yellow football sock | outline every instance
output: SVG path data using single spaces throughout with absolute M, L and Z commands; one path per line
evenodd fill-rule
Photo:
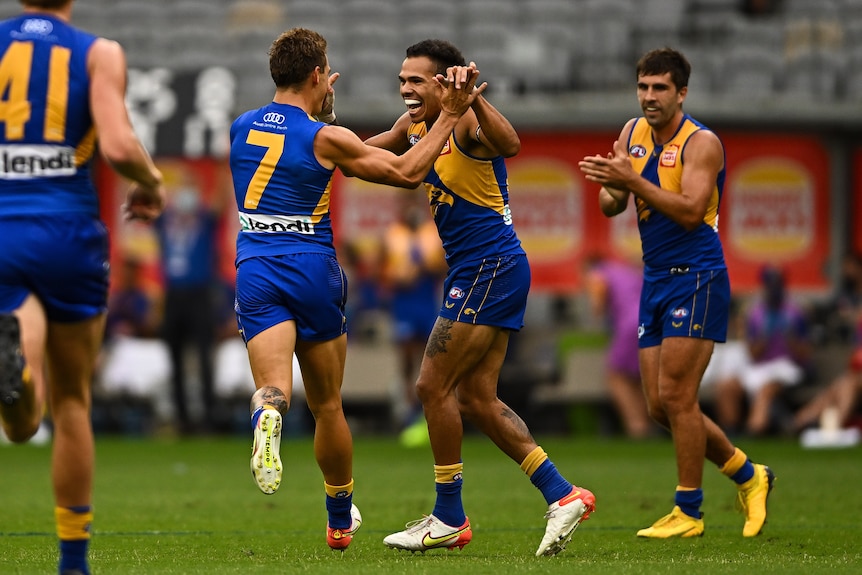
M 327 495 L 333 498 L 349 496 L 353 491 L 354 486 L 354 482 L 351 478 L 351 481 L 345 485 L 337 486 L 331 485 L 325 482 L 325 490 Z
M 57 534 L 60 540 L 79 540 L 90 539 L 90 529 L 93 518 L 93 513 L 91 508 L 83 512 L 78 512 L 68 508 L 62 507 L 55 507 L 55 515 Z
M 533 474 L 548 458 L 546 453 L 541 446 L 537 446 L 532 452 L 527 455 L 520 465 L 521 469 L 529 476 L 532 476 Z
M 463 463 L 459 461 L 459 463 L 447 465 L 434 465 L 435 481 L 437 483 L 452 483 L 460 479 L 463 471 Z
M 728 477 L 732 477 L 734 475 L 741 469 L 748 459 L 747 455 L 743 451 L 736 447 L 734 453 L 728 461 L 727 461 L 719 468 L 720 472 Z

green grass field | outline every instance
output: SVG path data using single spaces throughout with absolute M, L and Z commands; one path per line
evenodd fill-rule
M 742 516 L 734 510 L 735 488 L 709 464 L 705 472 L 705 537 L 692 540 L 640 540 L 635 532 L 671 510 L 675 476 L 670 440 L 636 443 L 621 440 L 538 438 L 567 478 L 596 492 L 597 512 L 579 528 L 565 553 L 554 558 L 536 558 L 533 554 L 543 533 L 545 503 L 518 467 L 482 437 L 470 436 L 464 447 L 465 474 L 464 501 L 474 529 L 473 542 L 461 551 L 400 552 L 384 547 L 381 538 L 433 508 L 434 492 L 430 449 L 402 449 L 393 438 L 357 437 L 355 449 L 356 500 L 365 523 L 346 554 L 330 551 L 324 540 L 325 515 L 322 477 L 314 463 L 310 439 L 286 440 L 281 449 L 287 471 L 280 491 L 271 497 L 259 493 L 248 472 L 249 438 L 175 441 L 98 438 L 94 536 L 90 559 L 95 574 L 220 574 L 224 573 L 429 574 L 572 573 L 611 574 L 672 573 L 725 574 L 862 573 L 862 449 L 806 451 L 789 441 L 744 441 L 739 445 L 755 458 L 771 465 L 778 477 L 764 534 L 751 540 L 741 538 Z M 56 554 L 49 480 L 49 448 L 29 446 L 0 446 L 0 574 L 55 573 Z

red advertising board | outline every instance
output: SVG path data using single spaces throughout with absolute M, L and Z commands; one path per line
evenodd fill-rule
M 818 139 L 805 136 L 758 134 L 722 134 L 727 153 L 727 175 L 721 209 L 719 226 L 734 291 L 756 289 L 760 267 L 767 263 L 781 265 L 787 272 L 791 286 L 817 290 L 827 287 L 824 266 L 830 252 L 830 209 L 829 155 Z M 597 251 L 628 257 L 638 255 L 640 248 L 635 218 L 630 211 L 608 221 L 599 211 L 596 195 L 599 188 L 582 178 L 576 164 L 584 155 L 609 152 L 616 134 L 530 134 L 522 135 L 522 152 L 509 162 L 511 201 L 516 226 L 533 263 L 535 288 L 567 291 L 578 290 L 578 269 L 583 257 Z
M 727 179 L 718 222 L 734 292 L 756 289 L 759 270 L 767 262 L 785 267 L 792 287 L 818 290 L 828 286 L 823 271 L 830 252 L 830 160 L 818 138 L 792 135 L 721 133 L 727 152 Z M 616 133 L 530 132 L 522 135 L 522 153 L 508 161 L 510 204 L 516 228 L 531 261 L 534 291 L 569 293 L 580 290 L 580 269 L 585 257 L 597 252 L 620 257 L 639 257 L 640 249 L 636 220 L 631 211 L 609 220 L 600 213 L 597 201 L 598 187 L 584 179 L 576 163 L 586 155 L 609 152 Z M 374 256 L 386 225 L 395 217 L 397 193 L 425 194 L 423 190 L 408 191 L 372 184 L 335 174 L 331 203 L 337 243 L 343 251 L 349 244 L 352 257 Z M 147 249 L 149 237 L 135 226 L 118 228 L 121 191 L 119 182 L 105 170 L 100 173 L 104 213 L 111 228 L 122 231 L 115 233 L 115 246 Z M 179 166 L 191 171 L 205 193 L 218 187 L 224 164 L 216 159 L 161 161 L 170 174 Z M 229 277 L 232 260 L 233 219 L 227 216 L 223 250 L 224 272 Z M 856 206 L 862 205 L 862 167 L 856 171 Z M 862 232 L 854 226 L 854 242 L 862 250 Z M 862 166 L 862 153 L 858 152 L 856 166 Z
M 793 287 L 814 289 L 825 288 L 829 279 L 823 273 L 830 251 L 830 159 L 824 147 L 815 137 L 776 135 L 730 135 L 723 136 L 727 152 L 728 175 L 721 213 L 720 227 L 732 285 L 742 288 L 757 286 L 759 269 L 766 263 L 781 266 L 787 273 L 789 282 Z

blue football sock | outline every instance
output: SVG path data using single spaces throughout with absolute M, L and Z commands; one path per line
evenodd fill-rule
M 534 486 L 538 488 L 544 497 L 548 505 L 561 499 L 570 493 L 572 489 L 572 484 L 562 477 L 555 466 L 550 459 L 546 459 L 530 477 L 530 479 Z
M 352 517 L 350 513 L 352 505 L 352 493 L 342 497 L 332 497 L 326 494 L 326 507 L 328 514 L 328 522 L 330 527 L 334 529 L 349 529 L 352 524 Z
M 89 544 L 89 539 L 83 540 L 61 540 L 59 544 L 60 552 L 60 558 L 58 571 L 61 575 L 64 571 L 78 571 L 84 575 L 91 575 L 87 563 L 87 556 Z
M 744 483 L 751 479 L 754 475 L 754 465 L 749 458 L 738 471 L 733 475 L 731 477 L 732 480 L 739 485 Z
M 463 479 L 458 478 L 456 481 L 443 483 L 437 482 L 435 484 L 437 495 L 435 506 L 432 514 L 447 525 L 454 527 L 459 527 L 465 522 L 466 518 L 461 497 Z
M 703 492 L 701 488 L 690 490 L 677 490 L 675 493 L 675 503 L 685 514 L 697 519 L 700 519 L 702 515 L 700 510 L 703 500 Z

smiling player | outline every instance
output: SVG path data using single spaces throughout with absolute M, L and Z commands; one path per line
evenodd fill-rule
M 417 394 L 423 405 L 435 463 L 436 504 L 431 515 L 408 525 L 406 530 L 386 536 L 383 543 L 394 548 L 419 551 L 435 548 L 461 548 L 472 540 L 471 526 L 461 501 L 463 414 L 523 469 L 543 495 L 548 506 L 546 531 L 536 555 L 554 555 L 564 549 L 577 525 L 594 510 L 595 496 L 564 479 L 541 447 L 537 445 L 521 418 L 497 397 L 497 384 L 511 332 L 521 330 L 530 284 L 530 267 L 513 225 L 505 160 L 520 151 L 520 140 L 511 123 L 480 95 L 455 127 L 429 174 L 424 179 L 432 213 L 444 248 L 449 269 L 444 286 L 444 301 L 434 328 L 428 340 L 417 383 Z M 402 155 L 425 138 L 429 129 L 439 122 L 441 91 L 431 79 L 449 66 L 465 66 L 465 59 L 455 46 L 442 40 L 426 40 L 409 47 L 399 75 L 400 93 L 408 109 L 389 130 L 366 141 Z
M 603 185 L 599 193 L 600 210 L 609 218 L 624 212 L 634 195 L 643 250 L 644 276 L 639 315 L 639 361 L 650 417 L 672 432 L 679 480 L 672 512 L 636 535 L 651 538 L 702 536 L 704 525 L 700 508 L 703 500 L 702 479 L 704 459 L 709 459 L 737 484 L 739 501 L 746 514 L 743 536 L 759 535 L 766 518 L 766 501 L 775 479 L 769 467 L 752 463 L 700 409 L 697 391 L 716 342 L 726 341 L 730 299 L 730 286 L 718 230 L 718 213 L 725 177 L 725 152 L 717 135 L 682 111 L 691 67 L 683 54 L 668 48 L 649 52 L 637 63 L 637 95 L 644 116 L 627 121 L 610 154 L 585 157 L 579 165 L 588 180 Z

